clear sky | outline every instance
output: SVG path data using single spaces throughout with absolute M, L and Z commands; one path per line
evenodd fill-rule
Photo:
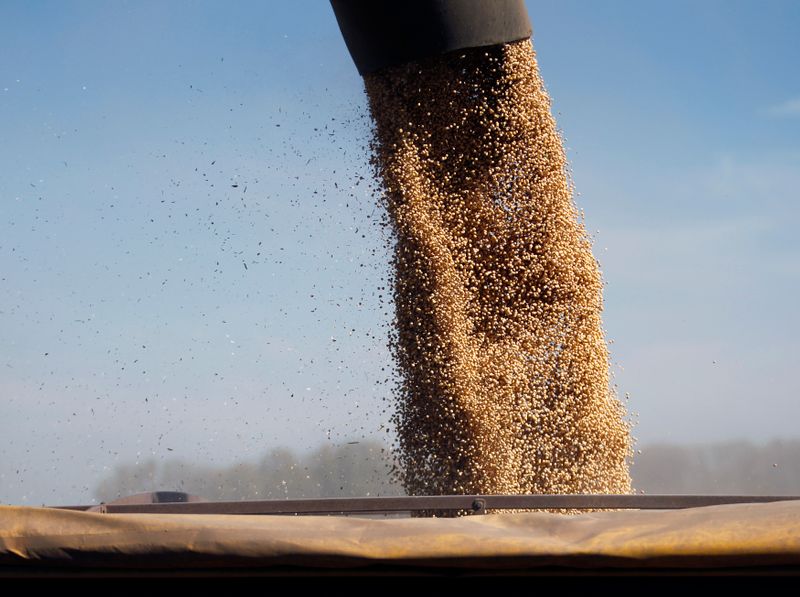
M 369 129 L 362 86 L 326 1 L 5 0 L 0 9 L 0 501 L 19 503 L 87 502 L 97 481 L 118 463 L 173 458 L 218 464 L 256 456 L 279 444 L 300 450 L 385 435 L 392 369 L 385 345 L 389 315 L 385 279 L 388 258 L 368 162 Z M 629 393 L 639 444 L 798 437 L 800 242 L 795 230 L 800 182 L 800 4 L 795 0 L 532 0 L 528 3 L 539 60 L 566 143 L 579 198 L 607 281 L 605 317 L 620 395 Z

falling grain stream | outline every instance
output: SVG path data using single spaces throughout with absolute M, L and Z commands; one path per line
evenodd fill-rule
M 496 493 L 630 493 L 628 466 L 631 439 L 624 408 L 610 385 L 608 349 L 602 325 L 602 280 L 589 238 L 574 203 L 565 154 L 530 40 L 463 50 L 365 75 L 365 84 L 374 123 L 373 161 L 384 188 L 383 202 L 394 232 L 393 281 L 396 320 L 391 341 L 401 377 L 394 412 L 401 480 L 409 494 Z

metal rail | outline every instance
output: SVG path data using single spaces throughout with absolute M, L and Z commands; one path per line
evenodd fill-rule
M 436 511 L 466 511 L 475 514 L 484 514 L 489 510 L 517 509 L 522 510 L 595 509 L 683 509 L 716 505 L 750 503 L 762 503 L 800 500 L 800 496 L 692 495 L 585 495 L 522 495 L 424 496 L 333 498 L 221 502 L 189 502 L 130 504 L 102 504 L 98 506 L 56 506 L 61 509 L 110 513 L 226 514 L 249 515 L 373 514 Z

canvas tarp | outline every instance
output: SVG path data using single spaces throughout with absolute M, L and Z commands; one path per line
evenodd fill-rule
M 0 506 L 0 572 L 33 570 L 126 569 L 152 570 L 199 569 L 301 570 L 438 569 L 473 572 L 508 569 L 534 571 L 538 569 L 707 569 L 775 567 L 800 567 L 800 501 L 774 503 L 728 505 L 668 511 L 622 511 L 589 513 L 571 516 L 545 513 L 494 514 L 456 518 L 371 519 L 335 516 L 256 516 L 172 514 L 104 514 L 29 507 Z

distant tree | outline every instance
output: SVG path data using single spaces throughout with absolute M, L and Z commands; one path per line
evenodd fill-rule
M 701 445 L 678 445 L 660 444 L 648 446 L 635 458 L 632 468 L 635 488 L 651 494 L 680 493 L 691 494 L 761 494 L 800 495 L 800 440 L 776 440 L 763 445 L 740 441 Z
M 120 465 L 96 486 L 95 497 L 101 501 L 110 501 L 117 498 L 142 492 L 165 490 L 177 490 L 215 500 L 233 501 L 238 500 L 358 496 L 373 495 L 402 495 L 402 489 L 390 479 L 391 458 L 384 446 L 376 442 L 356 442 L 337 446 L 322 446 L 310 454 L 298 455 L 284 448 L 272 449 L 256 462 L 240 462 L 222 468 L 177 460 L 157 461 L 152 459 L 136 464 Z

